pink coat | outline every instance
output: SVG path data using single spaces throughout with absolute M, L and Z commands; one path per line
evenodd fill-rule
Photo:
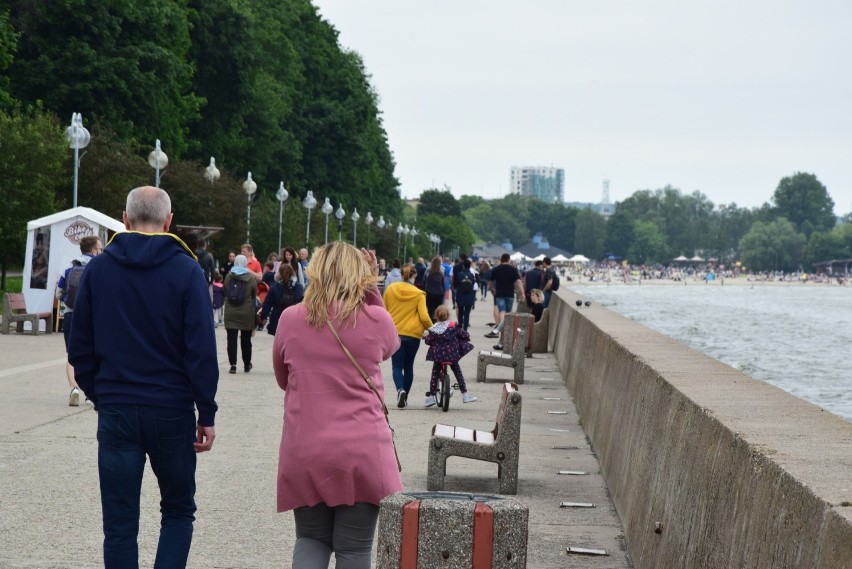
M 284 402 L 284 424 L 280 448 L 277 487 L 277 509 L 281 512 L 322 502 L 329 506 L 350 505 L 360 501 L 378 505 L 381 499 L 403 489 L 394 453 L 391 435 L 379 401 L 343 351 L 328 328 L 317 329 L 305 323 L 306 307 L 300 303 L 287 309 L 282 314 L 274 340 L 273 363 L 278 384 L 286 392 Z M 356 328 L 336 326 L 341 339 L 361 366 L 370 375 L 383 398 L 385 390 L 379 365 L 398 349 L 400 343 L 395 326 L 377 291 L 368 293 L 364 307 L 358 315 Z

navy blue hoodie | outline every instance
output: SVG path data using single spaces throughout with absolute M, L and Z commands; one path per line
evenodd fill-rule
M 116 234 L 101 254 L 89 263 L 78 288 L 68 352 L 78 384 L 94 405 L 126 404 L 191 410 L 197 408 L 199 426 L 213 426 L 217 407 L 215 400 L 219 374 L 211 302 L 201 267 L 183 242 L 172 234 L 152 234 L 129 231 Z

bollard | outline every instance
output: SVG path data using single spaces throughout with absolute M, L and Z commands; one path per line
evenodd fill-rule
M 497 569 L 526 567 L 528 527 L 528 508 L 517 500 L 503 496 L 447 492 L 408 492 L 392 494 L 381 501 L 378 528 L 377 557 L 376 567 L 384 569 Z

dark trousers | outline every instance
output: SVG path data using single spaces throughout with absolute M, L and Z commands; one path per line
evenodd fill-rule
M 464 330 L 468 330 L 470 325 L 470 316 L 473 304 L 458 304 L 459 324 Z
M 245 366 L 251 364 L 252 354 L 252 342 L 251 340 L 252 330 L 248 330 L 226 329 L 227 337 L 227 352 L 230 366 L 235 366 L 237 362 L 237 337 L 238 331 L 240 336 L 240 345 L 243 362 Z
M 429 395 L 435 395 L 438 390 L 438 383 L 440 379 L 442 364 L 441 362 L 433 362 L 433 367 L 430 382 L 430 391 Z M 457 361 L 449 366 L 452 370 L 458 384 L 461 392 L 466 393 L 467 391 L 465 381 L 459 363 Z
M 185 567 L 191 545 L 196 505 L 194 499 L 195 489 L 196 454 L 192 443 L 196 440 L 196 419 L 193 411 L 129 405 L 101 405 L 98 414 L 98 461 L 104 532 L 104 562 L 107 569 L 138 568 L 138 536 L 140 512 L 140 494 L 146 456 L 150 459 L 151 467 L 157 478 L 160 491 L 161 528 L 154 568 Z
M 410 394 L 414 376 L 413 366 L 420 343 L 420 339 L 406 336 L 399 336 L 401 343 L 400 347 L 392 356 L 392 370 L 393 378 L 397 391 L 404 390 Z
M 435 309 L 440 306 L 444 303 L 444 294 L 442 293 L 435 294 L 427 291 L 426 294 L 426 298 L 427 310 L 431 319 L 435 322 L 436 321 L 435 314 Z

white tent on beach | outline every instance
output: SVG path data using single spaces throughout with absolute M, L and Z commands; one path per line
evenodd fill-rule
M 123 223 L 91 208 L 76 207 L 27 222 L 27 236 L 22 290 L 28 312 L 51 312 L 54 305 L 56 283 L 62 273 L 80 253 L 79 245 L 81 238 L 97 234 L 106 245 L 109 235 L 125 230 Z
M 673 259 L 674 262 L 685 262 L 689 261 L 689 259 L 683 255 L 681 255 Z
M 590 259 L 581 254 L 577 254 L 566 260 L 569 262 L 580 263 L 587 263 L 591 260 Z
M 516 252 L 510 255 L 510 259 L 517 262 L 526 261 L 531 259 L 519 251 Z
M 553 263 L 554 262 L 566 262 L 571 260 L 569 259 L 562 254 L 557 255 L 551 259 Z

